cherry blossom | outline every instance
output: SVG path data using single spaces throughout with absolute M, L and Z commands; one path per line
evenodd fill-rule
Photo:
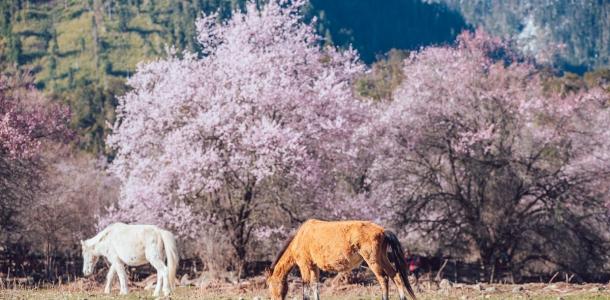
M 609 94 L 599 88 L 563 93 L 547 88 L 544 83 L 548 75 L 532 62 L 513 53 L 504 42 L 478 31 L 474 33 L 462 33 L 455 46 L 426 48 L 412 55 L 405 61 L 403 82 L 392 101 L 380 107 L 369 130 L 370 134 L 378 137 L 371 172 L 372 187 L 371 203 L 395 209 L 386 209 L 384 218 L 409 231 L 423 232 L 440 244 L 441 251 L 463 253 L 475 249 L 484 265 L 493 265 L 501 258 L 510 262 L 512 267 L 520 268 L 534 255 L 557 258 L 569 252 L 547 255 L 558 243 L 552 237 L 560 233 L 566 236 L 564 242 L 580 247 L 602 247 L 593 236 L 601 237 L 608 226 L 604 204 L 608 199 L 607 183 L 610 173 L 610 140 L 606 131 L 610 125 Z M 585 227 L 589 239 L 583 239 Z
M 318 205 L 318 210 L 329 205 L 329 195 L 333 194 L 336 175 L 350 166 L 350 138 L 366 116 L 366 103 L 353 101 L 352 82 L 364 69 L 355 51 L 322 47 L 312 25 L 303 23 L 299 12 L 305 1 L 279 2 L 272 1 L 259 11 L 251 2 L 245 12 L 235 11 L 231 19 L 219 23 L 215 14 L 204 16 L 197 23 L 199 41 L 206 50 L 203 58 L 191 53 L 177 53 L 170 48 L 168 57 L 139 65 L 137 72 L 128 82 L 132 90 L 120 100 L 117 119 L 108 143 L 117 153 L 111 168 L 122 181 L 121 201 L 102 221 L 118 220 L 153 223 L 181 228 L 179 233 L 192 237 L 205 226 L 213 226 L 229 234 L 239 260 L 244 260 L 252 231 L 260 226 L 275 225 L 270 212 L 281 210 L 275 202 L 292 203 L 293 207 Z

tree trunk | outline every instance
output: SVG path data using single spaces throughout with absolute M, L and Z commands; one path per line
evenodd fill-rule
M 247 187 L 242 199 L 243 201 L 234 219 L 233 229 L 232 244 L 235 251 L 235 265 L 238 279 L 245 278 L 246 273 L 247 246 L 249 242 L 251 229 L 248 225 L 248 221 L 251 214 L 250 205 L 253 199 L 252 187 Z

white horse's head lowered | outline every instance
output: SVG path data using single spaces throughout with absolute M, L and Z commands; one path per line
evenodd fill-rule
M 83 263 L 83 274 L 86 276 L 90 276 L 93 272 L 93 270 L 100 256 L 94 255 L 94 246 L 88 246 L 85 242 L 81 240 L 82 251 Z
M 128 294 L 127 275 L 125 271 L 125 265 L 134 266 L 139 266 L 149 262 L 157 271 L 157 284 L 153 296 L 158 297 L 162 288 L 164 296 L 168 296 L 175 285 L 176 270 L 179 262 L 179 256 L 175 238 L 172 233 L 153 225 L 115 223 L 105 228 L 95 236 L 85 241 L 81 241 L 83 262 L 83 272 L 85 276 L 91 275 L 99 257 L 105 257 L 110 264 L 106 280 L 105 293 L 110 294 L 114 276 L 118 274 L 120 285 L 120 294 Z

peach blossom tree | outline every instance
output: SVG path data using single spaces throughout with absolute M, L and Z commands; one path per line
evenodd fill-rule
M 608 183 L 610 172 L 610 122 L 609 95 L 601 89 L 582 90 L 574 93 L 562 93 L 545 87 L 545 77 L 550 76 L 533 63 L 512 52 L 505 42 L 479 31 L 475 33 L 463 33 L 453 47 L 430 47 L 413 54 L 405 61 L 403 82 L 392 101 L 380 108 L 368 134 L 377 136 L 376 157 L 371 170 L 374 190 L 372 198 L 383 207 L 399 208 L 395 213 L 385 217 L 408 230 L 423 232 L 423 238 L 434 241 L 442 252 L 461 255 L 474 250 L 491 275 L 497 264 L 509 264 L 513 270 L 519 270 L 533 261 L 551 263 L 561 269 L 575 271 L 591 270 L 600 266 L 592 262 L 604 258 L 605 233 L 608 229 Z
M 137 72 L 128 82 L 133 90 L 123 97 L 117 110 L 118 117 L 108 141 L 116 153 L 112 168 L 121 181 L 121 197 L 118 205 L 102 218 L 101 225 L 116 220 L 161 224 L 173 227 L 187 239 L 201 234 L 221 232 L 227 237 L 235 260 L 234 267 L 242 272 L 254 232 L 279 226 L 286 215 L 295 217 L 299 209 L 323 210 L 333 206 L 326 201 L 333 192 L 336 175 L 350 166 L 350 138 L 358 124 L 366 118 L 365 104 L 353 100 L 352 81 L 363 69 L 354 51 L 323 48 L 312 26 L 303 22 L 300 13 L 304 1 L 281 2 L 272 1 L 259 10 L 250 3 L 245 12 L 235 11 L 231 19 L 219 22 L 216 14 L 206 15 L 197 22 L 198 40 L 206 51 L 202 57 L 187 52 L 177 53 L 170 49 L 166 58 L 139 65 Z
M 10 242 L 12 235 L 21 232 L 27 224 L 22 224 L 23 215 L 29 210 L 38 193 L 43 190 L 44 164 L 41 159 L 41 153 L 46 142 L 53 141 L 64 141 L 71 136 L 71 132 L 68 127 L 70 114 L 67 107 L 50 101 L 34 88 L 32 77 L 28 74 L 23 72 L 15 72 L 11 75 L 6 68 L 0 76 L 0 243 Z

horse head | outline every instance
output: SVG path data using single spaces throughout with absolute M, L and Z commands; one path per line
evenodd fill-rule
M 281 278 L 277 276 L 273 276 L 269 268 L 266 272 L 267 277 L 266 282 L 270 292 L 272 300 L 281 300 L 285 299 L 288 291 L 288 286 L 287 282 L 285 278 Z
M 87 243 L 86 242 L 81 240 L 82 253 L 83 261 L 83 274 L 86 276 L 90 276 L 93 272 L 93 270 L 98 260 L 99 256 L 94 254 L 94 246 L 87 245 Z

